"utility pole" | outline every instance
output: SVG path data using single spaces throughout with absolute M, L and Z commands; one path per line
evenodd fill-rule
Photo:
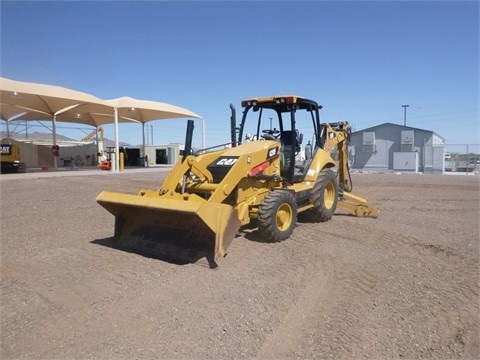
M 410 106 L 408 105 L 401 105 L 404 109 L 404 125 L 406 128 L 406 108 Z

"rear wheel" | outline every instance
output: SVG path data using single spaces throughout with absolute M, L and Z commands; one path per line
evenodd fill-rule
M 258 232 L 269 242 L 278 242 L 287 239 L 292 233 L 296 224 L 297 212 L 297 205 L 293 194 L 289 191 L 280 190 L 276 190 L 269 193 L 265 198 L 259 208 L 258 221 Z
M 317 222 L 324 222 L 330 220 L 334 213 L 335 212 L 338 198 L 338 182 L 335 173 L 329 169 L 323 169 L 320 173 L 318 178 L 312 190 L 311 196 L 311 200 L 310 200 L 314 207 L 305 213 L 310 220 Z

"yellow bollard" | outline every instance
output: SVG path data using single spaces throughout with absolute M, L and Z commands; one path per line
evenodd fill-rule
M 119 165 L 119 170 L 121 173 L 124 169 L 124 153 L 122 152 L 120 152 Z

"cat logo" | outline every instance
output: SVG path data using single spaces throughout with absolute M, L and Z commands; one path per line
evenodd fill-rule
M 237 162 L 238 158 L 239 157 L 223 157 L 219 159 L 219 160 L 216 164 L 216 165 L 223 166 L 231 166 L 235 164 Z
M 6 155 L 10 155 L 12 154 L 12 150 L 10 145 L 4 145 L 2 144 L 0 149 L 0 153 Z

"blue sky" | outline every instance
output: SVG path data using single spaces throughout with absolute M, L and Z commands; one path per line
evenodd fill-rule
M 386 122 L 403 124 L 403 104 L 408 104 L 406 125 L 434 131 L 445 138 L 448 144 L 479 144 L 479 3 L 475 1 L 382 2 L 372 1 L 329 2 L 325 1 L 174 1 L 79 1 L 26 2 L 2 0 L 0 4 L 1 18 L 1 76 L 17 80 L 58 85 L 89 93 L 105 99 L 127 96 L 170 103 L 190 109 L 204 117 L 207 147 L 226 142 L 229 136 L 229 104 L 233 102 L 239 114 L 241 100 L 245 98 L 290 93 L 312 98 L 324 106 L 321 115 L 323 121 L 348 120 L 357 131 Z M 152 121 L 154 143 L 184 142 L 186 120 Z M 133 144 L 141 144 L 141 126 L 120 124 L 120 140 Z M 57 130 L 61 134 L 79 139 L 92 129 L 82 131 L 66 128 L 76 125 L 64 124 Z M 194 145 L 200 145 L 201 130 L 196 122 Z M 106 136 L 113 139 L 113 125 L 107 125 Z

